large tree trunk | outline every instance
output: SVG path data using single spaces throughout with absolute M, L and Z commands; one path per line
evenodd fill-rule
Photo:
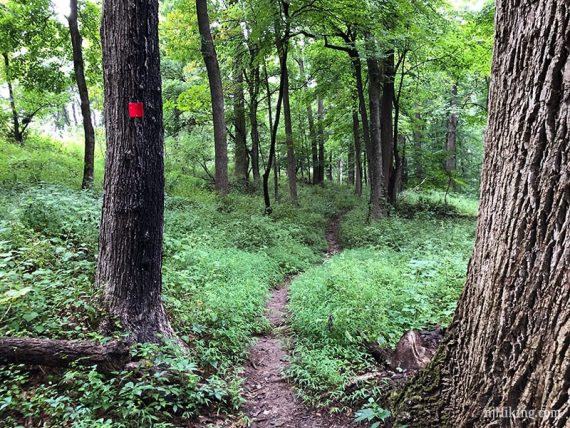
M 241 59 L 241 54 L 237 54 L 234 65 L 234 77 L 235 81 L 234 92 L 234 124 L 235 132 L 234 173 L 237 179 L 243 182 L 248 182 L 248 163 L 246 129 L 245 104 L 243 82 L 243 73 Z
M 11 72 L 10 67 L 10 62 L 9 57 L 7 53 L 2 54 L 4 60 L 5 74 L 6 79 L 8 88 L 8 93 L 9 99 L 12 118 L 13 134 L 14 139 L 20 146 L 23 142 L 23 136 L 20 127 L 19 116 L 16 107 L 15 98 L 13 89 Z
M 160 335 L 172 337 L 173 333 L 161 302 L 162 279 L 161 275 L 163 230 L 164 192 L 163 127 L 158 28 L 158 0 L 128 0 L 121 2 L 104 0 L 101 35 L 102 42 L 105 90 L 105 115 L 107 154 L 105 166 L 104 195 L 100 232 L 100 246 L 96 278 L 96 284 L 104 290 L 105 301 L 110 313 L 130 334 L 131 339 L 138 341 L 159 341 Z M 145 116 L 137 118 L 129 117 L 130 102 L 143 103 Z
M 474 254 L 470 263 L 466 286 L 444 344 L 429 367 L 412 382 L 401 396 L 398 420 L 415 427 L 458 427 L 505 426 L 559 428 L 567 427 L 570 416 L 568 393 L 570 386 L 570 234 L 570 144 L 570 56 L 570 18 L 567 1 L 541 0 L 523 4 L 517 0 L 504 0 L 497 3 L 495 56 L 493 66 L 490 99 L 490 114 L 485 146 L 486 151 L 482 181 L 480 214 Z M 529 417 L 529 411 L 535 411 L 535 419 Z M 550 412 L 539 416 L 538 411 Z
M 82 189 L 92 188 L 94 176 L 95 133 L 91 118 L 91 113 L 88 89 L 85 77 L 84 64 L 82 49 L 82 38 L 78 26 L 78 11 L 77 0 L 70 0 L 70 13 L 68 17 L 68 21 L 72 44 L 74 69 L 76 81 L 80 98 L 80 103 L 83 122 L 84 134 L 84 143 L 85 147 L 84 154 L 84 167 L 82 183 Z
M 450 110 L 450 114 L 448 122 L 446 144 L 447 155 L 446 166 L 446 172 L 450 175 L 454 173 L 456 169 L 456 153 L 457 131 L 458 122 L 457 105 L 457 84 L 453 84 L 451 89 Z
M 382 159 L 381 158 L 381 127 L 380 96 L 381 74 L 379 63 L 375 58 L 369 57 L 367 60 L 369 79 L 369 97 L 370 119 L 370 143 L 367 148 L 368 164 L 370 189 L 369 212 L 369 217 L 373 219 L 379 218 L 384 215 L 384 209 L 383 205 L 385 193 Z
M 107 372 L 122 369 L 130 359 L 129 346 L 121 342 L 112 342 L 104 345 L 89 341 L 69 340 L 57 340 L 26 338 L 0 338 L 0 364 L 20 364 L 37 365 L 53 367 L 66 367 L 73 363 L 89 366 L 96 366 L 98 370 Z
M 318 97 L 317 107 L 318 129 L 317 131 L 318 135 L 318 184 L 323 184 L 324 182 L 325 157 L 324 148 L 325 139 L 324 128 L 324 119 L 325 115 L 324 104 L 322 97 Z
M 197 17 L 199 30 L 201 38 L 201 50 L 207 70 L 212 104 L 212 111 L 214 131 L 215 165 L 215 188 L 220 195 L 225 195 L 229 192 L 228 181 L 228 168 L 227 145 L 226 127 L 224 113 L 224 97 L 220 71 L 214 44 L 210 30 L 210 26 L 207 5 L 207 0 L 196 0 Z
M 396 193 L 393 187 L 394 181 L 393 177 L 394 171 L 394 145 L 395 143 L 393 121 L 393 106 L 395 96 L 394 81 L 394 51 L 391 50 L 386 53 L 382 68 L 383 72 L 382 92 L 380 104 L 381 151 L 382 165 L 382 169 L 384 177 L 384 186 L 391 202 L 395 203 Z

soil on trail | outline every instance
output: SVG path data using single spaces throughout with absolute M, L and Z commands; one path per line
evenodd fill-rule
M 288 365 L 287 344 L 288 340 L 287 325 L 287 315 L 288 287 L 294 277 L 289 276 L 273 291 L 266 310 L 266 315 L 272 326 L 272 331 L 259 338 L 250 350 L 249 360 L 246 366 L 245 373 L 246 380 L 245 384 L 246 414 L 252 419 L 252 427 L 260 428 L 273 427 L 302 428 L 344 428 L 353 427 L 352 419 L 344 415 L 329 415 L 326 411 L 322 412 L 307 408 L 295 395 L 292 385 L 287 382 L 284 373 Z M 326 229 L 326 238 L 328 243 L 327 258 L 343 250 L 337 240 L 337 232 L 341 217 L 335 217 L 329 223 Z

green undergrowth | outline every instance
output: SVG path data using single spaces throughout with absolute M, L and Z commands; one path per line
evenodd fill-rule
M 379 397 L 383 385 L 376 382 L 367 382 L 355 387 L 349 387 L 350 382 L 355 376 L 378 370 L 363 346 L 366 342 L 375 342 L 384 347 L 394 347 L 405 330 L 447 325 L 451 319 L 465 279 L 467 262 L 472 250 L 474 238 L 476 203 L 456 197 L 462 204 L 452 205 L 443 211 L 433 208 L 438 202 L 429 196 L 414 195 L 408 200 L 404 215 L 396 209 L 389 217 L 367 224 L 367 210 L 364 202 L 344 216 L 339 232 L 340 240 L 346 250 L 320 266 L 308 270 L 292 283 L 290 306 L 295 345 L 289 376 L 297 385 L 301 396 L 312 405 L 342 409 L 358 407 Z
M 0 418 L 3 426 L 137 427 L 142 426 L 184 426 L 200 412 L 235 412 L 241 405 L 241 368 L 253 336 L 269 327 L 263 317 L 264 307 L 271 288 L 287 274 L 304 270 L 319 262 L 326 247 L 323 231 L 328 217 L 350 208 L 354 201 L 349 189 L 300 188 L 301 208 L 295 208 L 285 201 L 275 204 L 273 216 L 262 216 L 263 205 L 260 195 L 234 193 L 221 199 L 200 186 L 167 196 L 164 243 L 163 301 L 178 336 L 188 344 L 189 353 L 182 353 L 174 346 L 139 345 L 131 352 L 161 369 L 157 371 L 125 370 L 108 375 L 87 367 L 37 371 L 20 365 L 0 368 Z M 28 147 L 0 146 L 11 158 L 0 163 L 0 336 L 43 337 L 55 339 L 87 339 L 103 342 L 113 339 L 99 335 L 99 327 L 104 311 L 100 303 L 100 291 L 94 287 L 101 191 L 79 191 L 77 177 L 62 172 L 80 165 L 74 154 L 63 150 L 52 158 L 33 153 L 44 167 L 38 179 L 33 179 L 34 162 L 16 163 L 12 156 L 28 158 L 36 147 L 30 142 Z

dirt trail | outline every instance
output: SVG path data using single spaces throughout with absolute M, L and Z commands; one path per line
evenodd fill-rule
M 252 426 L 257 428 L 276 427 L 299 428 L 344 428 L 352 427 L 352 419 L 343 415 L 329 415 L 325 412 L 321 413 L 306 407 L 296 397 L 291 385 L 285 380 L 284 371 L 288 365 L 287 344 L 288 340 L 287 325 L 287 315 L 288 288 L 293 278 L 288 276 L 273 292 L 266 309 L 266 316 L 273 326 L 272 331 L 259 338 L 250 350 L 250 356 L 245 372 L 246 381 L 245 385 L 246 413 L 253 421 Z M 326 237 L 328 244 L 326 259 L 343 250 L 337 240 L 337 232 L 341 217 L 335 217 L 328 224 L 326 230 Z

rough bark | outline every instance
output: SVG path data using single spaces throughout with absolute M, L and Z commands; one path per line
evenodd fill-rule
M 212 112 L 214 131 L 215 165 L 215 187 L 217 192 L 222 196 L 227 194 L 229 190 L 228 183 L 228 171 L 227 142 L 226 127 L 224 113 L 224 100 L 223 89 L 220 71 L 215 48 L 211 33 L 207 5 L 207 0 L 196 0 L 197 17 L 200 36 L 201 36 L 201 50 L 207 70 L 209 84 L 212 104 Z
M 482 179 L 481 202 L 475 249 L 469 268 L 467 282 L 443 346 L 436 355 L 434 361 L 403 393 L 397 403 L 398 421 L 417 427 L 470 427 L 474 426 L 567 427 L 570 416 L 568 393 L 570 386 L 570 309 L 568 298 L 570 294 L 570 177 L 568 167 L 570 163 L 570 15 L 567 2 L 545 0 L 523 3 L 516 0 L 504 0 L 497 3 L 495 52 L 490 93 L 490 115 L 485 144 L 486 152 Z M 537 412 L 531 419 L 529 411 Z
M 91 117 L 90 103 L 88 89 L 85 77 L 84 63 L 82 47 L 82 37 L 79 30 L 78 23 L 78 11 L 77 0 L 70 0 L 70 13 L 67 19 L 68 21 L 72 44 L 74 71 L 80 99 L 80 106 L 82 115 L 84 134 L 84 166 L 82 184 L 83 189 L 91 188 L 93 184 L 94 174 L 95 138 L 95 133 Z
M 235 130 L 234 173 L 237 179 L 244 182 L 248 182 L 248 164 L 246 128 L 245 106 L 245 102 L 243 82 L 243 73 L 240 54 L 238 54 L 234 61 L 234 77 L 235 81 L 234 90 L 234 126 Z
M 379 218 L 384 215 L 384 211 L 383 202 L 385 193 L 383 169 L 381 154 L 381 123 L 380 100 L 381 70 L 377 59 L 370 56 L 367 60 L 369 80 L 369 92 L 370 124 L 370 143 L 367 148 L 369 178 L 370 188 L 369 213 L 369 217 L 373 219 Z
M 105 165 L 104 196 L 100 232 L 100 246 L 95 283 L 104 290 L 105 303 L 110 313 L 130 335 L 132 341 L 158 341 L 161 336 L 172 336 L 173 333 L 161 302 L 162 279 L 161 275 L 164 207 L 164 168 L 162 104 L 158 31 L 158 0 L 131 0 L 120 2 L 105 0 L 103 6 L 101 37 L 102 42 L 105 91 L 105 118 L 107 153 Z M 129 118 L 128 103 L 136 101 L 144 104 L 144 118 Z
M 129 349 L 128 345 L 122 342 L 113 342 L 104 345 L 89 341 L 71 340 L 57 340 L 26 338 L 0 338 L 0 364 L 23 364 L 56 367 L 66 367 L 72 363 L 90 366 L 96 366 L 99 371 L 109 372 L 123 368 L 130 359 Z
M 10 67 L 10 62 L 9 57 L 7 53 L 2 54 L 4 60 L 5 74 L 6 80 L 7 82 L 9 99 L 12 118 L 13 135 L 14 139 L 20 146 L 23 142 L 23 136 L 20 127 L 19 117 L 18 112 L 16 108 L 15 98 L 13 89 L 11 72 Z
M 456 153 L 457 131 L 458 122 L 457 105 L 457 84 L 453 84 L 451 89 L 450 108 L 450 114 L 448 122 L 446 142 L 447 157 L 446 162 L 446 172 L 451 175 L 456 169 Z
M 324 116 L 325 118 L 324 102 L 322 98 L 318 97 L 318 108 L 317 112 L 318 118 L 318 126 L 317 130 L 318 138 L 318 180 L 317 184 L 323 184 L 324 180 L 324 175 L 325 163 L 324 156 L 325 158 L 324 147 L 325 138 L 324 129 Z

